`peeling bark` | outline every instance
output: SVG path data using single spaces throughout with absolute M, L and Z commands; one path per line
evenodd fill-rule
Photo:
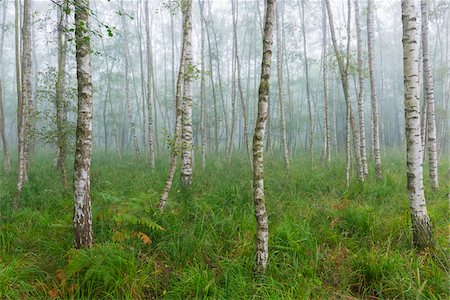
M 402 10 L 403 40 L 404 93 L 405 113 L 405 127 L 407 151 L 406 155 L 407 167 L 407 191 L 410 202 L 410 206 L 414 244 L 417 248 L 422 249 L 433 246 L 433 241 L 431 227 L 427 211 L 423 183 L 423 171 L 421 139 L 420 130 L 419 82 L 418 65 L 419 67 L 419 46 L 417 38 L 417 23 L 414 4 L 414 0 L 402 0 L 401 4 Z

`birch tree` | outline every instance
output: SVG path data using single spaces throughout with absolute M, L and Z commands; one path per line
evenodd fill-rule
M 424 193 L 423 180 L 423 170 L 420 128 L 419 82 L 419 76 L 418 72 L 419 62 L 419 44 L 417 38 L 417 23 L 414 0 L 402 0 L 401 4 L 402 12 L 403 36 L 403 51 L 404 85 L 405 121 L 406 142 L 407 184 L 407 190 L 410 203 L 410 207 L 414 244 L 417 248 L 422 249 L 433 245 L 432 232 L 430 222 L 428 215 Z
M 363 56 L 361 33 L 360 19 L 359 0 L 354 0 L 355 8 L 355 19 L 356 29 L 357 51 L 358 77 L 359 90 L 358 93 L 358 110 L 359 122 L 360 144 L 360 150 L 359 148 L 361 159 L 360 178 L 363 182 L 368 174 L 368 168 L 366 154 L 366 147 L 365 124 L 365 114 L 364 91 L 364 80 L 363 59 L 362 54 Z
M 369 71 L 371 94 L 371 99 L 372 133 L 372 147 L 374 155 L 375 163 L 375 171 L 377 179 L 382 179 L 382 168 L 380 147 L 379 124 L 378 106 L 377 101 L 376 87 L 373 44 L 374 44 L 374 24 L 373 26 L 374 5 L 373 0 L 368 0 L 367 15 L 367 26 L 368 48 L 368 57 Z
M 276 0 L 267 0 L 265 4 L 265 12 L 263 42 L 263 54 L 261 68 L 261 75 L 258 96 L 258 111 L 253 140 L 253 192 L 254 210 L 257 224 L 256 243 L 256 256 L 255 272 L 258 274 L 264 274 L 267 267 L 268 257 L 268 218 L 265 205 L 264 182 L 264 138 L 266 122 L 268 115 L 269 91 L 273 36 L 273 25 L 275 14 L 276 4 Z
M 32 97 L 31 80 L 31 15 L 30 0 L 25 0 L 23 6 L 22 44 L 21 51 L 20 67 L 20 71 L 19 76 L 21 85 L 18 93 L 18 95 L 20 90 L 20 97 L 18 105 L 18 178 L 15 198 L 13 202 L 13 208 L 16 209 L 19 207 L 19 202 L 24 182 L 27 182 L 27 156 L 26 151 L 27 138 L 26 140 L 28 123 L 27 120 L 27 105 Z M 20 13 L 20 5 L 16 5 L 16 19 L 21 14 L 17 12 L 18 8 Z M 17 19 L 15 23 L 19 23 Z M 16 49 L 16 56 L 18 53 Z
M 322 1 L 322 60 L 323 88 L 324 110 L 324 125 L 325 129 L 324 142 L 324 154 L 329 167 L 331 163 L 331 150 L 330 133 L 330 129 L 328 111 L 328 76 L 327 71 L 328 67 L 327 60 L 328 62 L 327 49 L 327 30 L 326 9 L 325 2 Z
M 181 181 L 184 186 L 192 186 L 193 142 L 192 109 L 193 103 L 193 83 L 195 68 L 193 64 L 192 51 L 192 0 L 187 0 L 182 3 L 183 7 L 182 7 L 184 15 L 184 28 L 184 74 L 182 114 L 182 122 L 181 143 L 182 151 L 181 155 L 182 159 L 181 176 Z
M 152 58 L 151 40 L 150 29 L 150 20 L 149 13 L 148 0 L 145 0 L 145 23 L 146 39 L 147 61 L 147 99 L 146 99 L 148 115 L 148 139 L 150 155 L 150 165 L 153 169 L 155 165 L 155 151 L 156 153 L 154 138 L 153 121 L 152 94 L 153 96 L 152 83 L 152 73 L 153 75 Z M 144 130 L 145 133 L 145 127 Z
M 177 161 L 177 157 L 179 153 L 179 148 L 182 123 L 182 104 L 183 82 L 185 74 L 185 53 L 186 45 L 188 42 L 188 34 L 187 30 L 190 19 L 185 18 L 187 13 L 185 9 L 182 9 L 183 19 L 182 23 L 183 33 L 183 37 L 178 74 L 176 84 L 175 104 L 176 112 L 175 119 L 174 134 L 171 143 L 171 158 L 168 173 L 159 202 L 158 207 L 162 212 L 166 205 L 176 168 Z M 188 5 L 183 5 L 182 8 L 192 8 L 191 0 L 186 0 L 191 3 Z
M 75 152 L 74 168 L 73 191 L 74 199 L 73 222 L 75 237 L 74 244 L 75 248 L 88 248 L 92 246 L 93 242 L 92 215 L 91 206 L 90 183 L 90 171 L 92 152 L 92 127 L 93 123 L 92 114 L 92 88 L 91 65 L 90 31 L 89 16 L 89 0 L 75 0 L 75 32 L 76 54 L 77 81 L 78 87 L 78 103 Z
M 3 6 L 2 22 L 2 26 L 0 44 L 0 131 L 2 144 L 3 162 L 3 166 L 4 174 L 9 174 L 11 170 L 11 166 L 5 129 L 5 120 L 3 92 L 3 58 L 4 40 L 6 25 L 6 17 L 7 1 L 5 0 Z
M 201 142 L 201 160 L 202 168 L 205 169 L 206 165 L 206 139 L 205 116 L 205 65 L 204 61 L 205 53 L 205 22 L 203 21 L 204 7 L 204 1 L 200 0 L 199 1 L 201 20 L 200 19 L 201 27 L 201 46 L 200 61 L 201 59 L 200 66 L 201 70 L 200 77 L 200 102 L 201 100 L 200 109 L 200 120 Z
M 65 115 L 65 75 L 66 53 L 66 40 L 64 36 L 66 28 L 66 12 L 63 10 L 67 8 L 67 3 L 65 0 L 62 5 L 58 5 L 57 9 L 58 13 L 58 23 L 57 27 L 58 33 L 58 70 L 55 93 L 57 136 L 58 153 L 57 160 L 57 167 L 61 174 L 62 185 L 66 191 L 68 184 L 66 165 L 66 130 L 64 122 L 66 118 Z
M 276 56 L 277 70 L 278 90 L 278 94 L 280 114 L 281 136 L 281 141 L 283 149 L 283 156 L 286 169 L 289 169 L 289 152 L 287 143 L 286 122 L 284 105 L 283 86 L 283 70 L 282 65 L 283 57 L 282 49 L 284 48 L 282 44 L 282 35 L 281 31 L 283 30 L 280 25 L 281 21 L 281 7 L 280 2 L 277 6 L 276 15 L 276 37 L 277 43 Z
M 438 170 L 437 134 L 436 125 L 435 109 L 434 90 L 431 66 L 429 56 L 428 33 L 428 0 L 421 0 L 421 32 L 422 48 L 423 70 L 423 83 L 424 87 L 425 101 L 427 104 L 427 133 L 428 137 L 427 140 L 429 160 L 429 174 L 430 184 L 433 189 L 439 189 Z

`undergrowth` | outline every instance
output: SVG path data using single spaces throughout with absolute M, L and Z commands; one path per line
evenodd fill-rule
M 441 190 L 436 192 L 426 189 L 426 196 L 436 242 L 435 250 L 418 253 L 412 247 L 404 162 L 394 155 L 385 159 L 383 180 L 375 181 L 373 173 L 365 184 L 353 180 L 349 189 L 345 189 L 343 161 L 338 161 L 328 168 L 319 163 L 312 169 L 306 161 L 294 158 L 289 172 L 284 171 L 282 160 L 268 158 L 265 165 L 267 208 L 269 216 L 269 266 L 265 277 L 255 278 L 252 272 L 255 231 L 251 190 L 251 171 L 245 157 L 235 156 L 230 165 L 222 159 L 209 158 L 205 171 L 196 164 L 193 187 L 189 190 L 183 189 L 175 178 L 166 210 L 162 215 L 156 207 L 166 174 L 167 162 L 161 158 L 153 172 L 145 162 L 137 162 L 128 156 L 123 163 L 108 155 L 95 155 L 92 166 L 92 200 L 95 244 L 91 249 L 77 250 L 72 247 L 72 195 L 63 192 L 57 172 L 51 168 L 51 157 L 39 156 L 32 161 L 29 185 L 24 188 L 20 209 L 13 212 L 10 207 L 15 188 L 15 175 L 0 177 L 0 299 L 161 299 L 209 298 L 214 299 L 299 299 L 355 298 L 449 299 L 448 216 L 448 161 L 441 164 Z

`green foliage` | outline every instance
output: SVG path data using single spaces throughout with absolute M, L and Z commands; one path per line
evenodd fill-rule
M 448 217 L 448 181 L 442 180 L 442 190 L 433 193 L 426 185 L 427 203 L 437 246 L 433 251 L 418 253 L 412 248 L 404 162 L 395 155 L 385 158 L 384 180 L 376 181 L 372 172 L 364 184 L 354 181 L 348 190 L 344 185 L 344 159 L 337 159 L 329 169 L 318 161 L 313 170 L 306 160 L 292 157 L 290 173 L 285 172 L 282 160 L 266 157 L 266 204 L 269 215 L 269 265 L 265 277 L 255 279 L 253 272 L 255 228 L 251 189 L 251 171 L 246 156 L 234 156 L 230 166 L 225 159 L 210 157 L 204 171 L 197 160 L 194 183 L 190 190 L 183 189 L 179 180 L 175 180 L 165 212 L 161 215 L 155 207 L 166 176 L 167 156 L 158 161 L 153 172 L 147 165 L 135 161 L 125 152 L 123 164 L 113 155 L 94 155 L 92 175 L 92 193 L 95 246 L 87 250 L 73 250 L 73 235 L 71 223 L 72 198 L 63 194 L 59 175 L 51 168 L 51 157 L 38 156 L 31 164 L 30 182 L 24 189 L 21 209 L 15 213 L 10 210 L 16 179 L 14 174 L 0 179 L 0 298 L 11 299 L 254 299 L 329 299 L 337 298 L 428 299 L 445 299 L 449 298 Z M 448 161 L 442 161 L 441 170 L 448 170 Z

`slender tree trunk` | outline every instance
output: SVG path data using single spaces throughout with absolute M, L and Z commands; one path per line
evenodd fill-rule
M 263 157 L 264 153 L 264 136 L 268 110 L 269 95 L 270 75 L 270 68 L 272 53 L 273 34 L 272 31 L 275 14 L 276 4 L 276 0 L 267 0 L 266 5 L 263 40 L 263 55 L 261 67 L 261 76 L 259 88 L 258 107 L 258 113 L 253 140 L 253 191 L 254 209 L 257 226 L 256 249 L 256 256 L 255 272 L 263 275 L 267 267 L 268 257 L 268 218 L 265 205 L 264 184 L 264 161 Z
M 306 93 L 308 108 L 308 114 L 309 122 L 308 128 L 309 128 L 308 132 L 309 150 L 311 165 L 315 164 L 314 163 L 314 155 L 313 151 L 315 136 L 315 121 L 312 110 L 312 105 L 310 92 L 309 77 L 308 63 L 307 54 L 306 40 L 305 19 L 305 11 L 304 2 L 306 1 L 301 1 L 301 11 L 300 16 L 301 14 L 302 27 L 303 45 L 305 73 L 306 81 Z M 296 0 L 300 10 L 299 0 Z
M 246 150 L 248 157 L 251 163 L 250 156 L 250 143 L 248 123 L 248 112 L 243 90 L 241 79 L 241 67 L 239 53 L 239 49 L 238 51 L 239 46 L 237 38 L 237 28 L 238 16 L 236 13 L 236 17 L 233 23 L 233 35 L 235 47 L 236 68 L 239 96 L 241 104 L 243 115 L 244 137 Z M 233 5 L 237 5 L 234 0 L 232 2 Z
M 200 109 L 200 119 L 201 141 L 201 160 L 202 168 L 205 169 L 206 165 L 206 139 L 205 116 L 205 64 L 204 60 L 205 54 L 205 23 L 203 19 L 204 11 L 204 4 L 203 0 L 199 0 L 201 19 L 201 63 L 200 86 L 200 102 L 201 100 Z
M 277 50 L 276 54 L 277 68 L 278 90 L 278 94 L 280 109 L 281 140 L 283 149 L 283 154 L 285 166 L 286 169 L 289 169 L 289 152 L 287 142 L 286 124 L 285 115 L 284 105 L 283 86 L 283 72 L 282 63 L 283 59 L 282 48 L 284 48 L 282 44 L 282 35 L 281 31 L 283 30 L 280 25 L 281 13 L 281 2 L 277 4 L 276 17 L 276 27 L 277 33 L 276 37 L 277 41 Z
M 64 190 L 66 190 L 68 186 L 67 172 L 66 167 L 66 130 L 64 121 L 65 117 L 64 115 L 65 97 L 65 75 L 66 53 L 66 42 L 64 37 L 65 33 L 66 25 L 65 9 L 67 8 L 67 3 L 65 0 L 62 7 L 58 5 L 58 16 L 59 20 L 58 27 L 58 72 L 55 92 L 57 136 L 58 152 L 58 160 L 57 164 L 58 168 L 61 173 L 61 179 Z
M 327 56 L 327 28 L 326 11 L 326 7 L 324 2 L 322 2 L 322 53 L 323 67 L 322 71 L 323 73 L 323 85 L 324 107 L 324 117 L 325 135 L 324 148 L 324 152 L 328 167 L 330 167 L 331 161 L 331 152 L 330 131 L 328 111 L 328 84 L 327 65 L 328 67 L 327 61 L 328 57 Z
M 193 133 L 192 118 L 193 96 L 193 83 L 195 72 L 192 55 L 192 0 L 186 0 L 183 5 L 184 23 L 184 70 L 184 87 L 182 111 L 182 130 L 181 143 L 182 151 L 181 155 L 182 159 L 181 176 L 181 181 L 184 186 L 192 186 L 193 150 Z
M 0 45 L 0 131 L 2 143 L 3 161 L 3 166 L 4 174 L 8 175 L 11 170 L 11 166 L 6 136 L 5 129 L 5 118 L 3 102 L 4 102 L 3 97 L 3 84 L 2 80 L 3 74 L 3 49 L 5 32 L 6 24 L 6 12 L 8 1 L 5 0 L 4 3 L 3 10 L 2 25 Z
M 154 169 L 155 163 L 155 145 L 154 141 L 153 118 L 152 97 L 153 93 L 152 86 L 152 76 L 153 72 L 152 53 L 151 43 L 150 26 L 150 21 L 148 4 L 148 0 L 145 0 L 145 19 L 146 37 L 147 59 L 147 100 L 148 122 L 148 139 L 150 155 L 150 167 Z
M 402 0 L 401 4 L 402 10 L 403 38 L 404 85 L 405 117 L 405 126 L 407 150 L 407 188 L 410 204 L 414 244 L 417 248 L 422 249 L 433 245 L 432 232 L 430 222 L 427 211 L 423 185 L 423 174 L 422 153 L 420 137 L 420 120 L 418 63 L 419 57 L 419 44 L 417 38 L 417 29 L 416 14 L 414 4 L 414 0 Z
M 19 126 L 18 139 L 18 177 L 16 195 L 13 204 L 14 210 L 18 208 L 23 185 L 23 183 L 27 181 L 26 145 L 27 141 L 26 137 L 27 133 L 26 126 L 28 125 L 27 118 L 27 100 L 32 97 L 31 84 L 31 23 L 30 0 L 25 0 L 23 8 L 22 46 L 22 53 L 20 61 L 21 69 L 21 85 L 20 90 L 21 98 L 18 104 L 18 113 L 19 117 L 18 122 Z M 21 14 L 16 12 L 16 18 Z M 16 9 L 19 9 L 20 5 L 16 5 Z M 15 21 L 18 25 L 18 20 Z
M 363 55 L 361 34 L 360 19 L 359 0 L 354 0 L 355 8 L 355 21 L 356 27 L 357 49 L 358 73 L 359 84 L 358 99 L 358 110 L 359 122 L 360 144 L 361 168 L 359 168 L 359 172 L 360 178 L 363 182 L 365 180 L 368 174 L 368 169 L 366 153 L 366 147 L 365 124 L 365 114 L 364 91 L 364 80 L 363 59 L 362 55 Z
M 373 48 L 374 38 L 373 28 L 374 28 L 373 22 L 373 18 L 374 6 L 373 0 L 368 0 L 367 23 L 368 49 L 368 54 L 369 72 L 371 92 L 372 121 L 372 132 L 373 148 L 375 163 L 375 171 L 377 180 L 382 178 L 382 168 L 380 148 L 379 127 L 379 118 L 377 104 L 376 83 L 375 79 L 374 58 L 374 52 Z
M 90 44 L 89 5 L 89 0 L 75 0 L 75 28 L 76 50 L 77 79 L 78 85 L 78 103 L 77 122 L 73 188 L 74 198 L 73 222 L 75 237 L 74 244 L 75 248 L 88 248 L 92 246 L 93 242 L 92 216 L 91 207 L 90 184 L 90 171 L 92 151 L 92 93 L 91 60 L 90 56 L 91 50 Z
M 344 62 L 343 54 L 338 45 L 335 33 L 333 18 L 330 4 L 329 0 L 325 0 L 326 4 L 330 30 L 333 47 L 334 51 L 338 64 L 341 81 L 343 89 L 344 97 L 346 105 L 346 120 L 345 124 L 346 148 L 346 184 L 348 188 L 350 180 L 350 166 L 351 156 L 350 137 L 351 117 L 352 117 L 349 91 L 348 72 L 348 61 L 345 67 Z M 350 21 L 350 16 L 351 10 L 349 4 L 348 14 L 348 18 L 347 31 L 349 31 Z M 349 56 L 349 43 L 347 43 L 347 60 Z M 348 39 L 350 38 L 347 32 Z
M 135 152 L 136 158 L 140 160 L 140 152 L 133 115 L 130 97 L 129 84 L 129 72 L 130 74 L 129 65 L 129 57 L 128 38 L 128 34 L 125 19 L 126 15 L 121 17 L 122 22 L 123 34 L 123 54 L 124 62 L 125 84 L 125 97 L 127 112 L 127 116 L 130 127 L 131 135 Z M 121 8 L 124 9 L 124 5 L 123 0 L 121 0 Z
M 171 142 L 172 146 L 170 163 L 167 177 L 160 199 L 158 206 L 161 212 L 164 210 L 173 180 L 176 168 L 177 158 L 180 150 L 179 148 L 182 124 L 182 90 L 183 82 L 185 74 L 185 53 L 186 45 L 188 42 L 188 34 L 187 29 L 190 22 L 190 18 L 185 18 L 185 10 L 183 10 L 183 20 L 182 24 L 183 32 L 183 39 L 180 57 L 179 69 L 177 79 L 176 87 L 175 104 L 176 110 L 174 132 L 173 139 Z
M 429 170 L 430 186 L 436 190 L 439 188 L 438 173 L 438 157 L 437 146 L 436 127 L 435 112 L 434 89 L 431 67 L 429 59 L 428 32 L 428 0 L 421 0 L 421 24 L 422 44 L 423 66 L 423 78 L 426 102 L 427 104 L 427 122 L 428 140 Z
M 138 40 L 139 57 L 140 65 L 140 78 L 142 106 L 142 135 L 144 156 L 147 160 L 147 146 L 146 148 L 147 140 L 147 135 L 146 133 L 148 128 L 146 118 L 147 120 L 146 114 L 147 98 L 145 81 L 144 64 L 144 58 L 142 40 L 142 30 L 140 25 L 143 21 L 142 12 L 145 8 L 145 20 L 146 38 L 147 40 L 147 29 L 148 7 L 148 3 L 142 9 L 142 5 L 141 1 L 138 1 L 136 10 L 137 14 L 136 20 L 136 24 Z M 149 153 L 150 159 L 150 163 L 151 167 L 153 166 L 151 159 L 153 154 Z M 147 57 L 147 69 L 149 66 L 149 57 Z M 151 76 L 149 77 L 147 73 L 147 79 L 151 78 Z M 150 49 L 150 57 L 151 55 L 151 47 Z M 150 24 L 149 29 L 149 34 L 150 32 Z M 150 39 L 150 33 L 148 36 Z M 148 147 L 151 148 L 151 146 Z

